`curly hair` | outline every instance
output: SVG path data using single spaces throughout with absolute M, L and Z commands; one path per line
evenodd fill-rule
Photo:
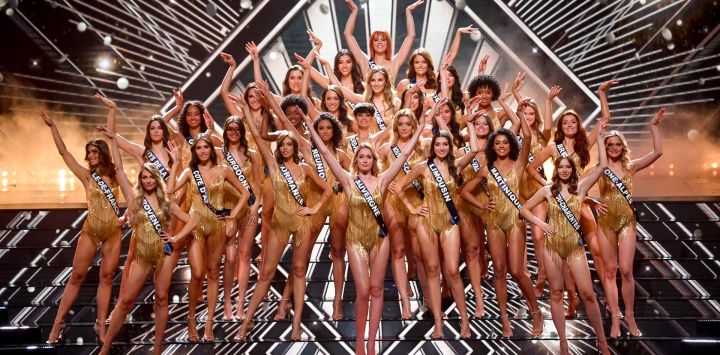
M 371 175 L 378 176 L 379 172 L 379 168 L 378 157 L 376 152 L 372 146 L 368 142 L 364 142 L 359 145 L 358 149 L 354 153 L 351 165 L 352 169 L 352 173 L 355 175 L 359 174 L 358 164 L 357 163 L 359 152 L 363 149 L 368 149 L 371 151 L 373 159 L 373 164 L 371 168 Z
M 465 114 L 465 105 L 463 101 L 463 93 L 460 84 L 460 78 L 458 73 L 456 69 L 453 65 L 449 65 L 447 68 L 449 72 L 454 78 L 454 83 L 450 90 L 450 94 L 451 98 L 450 99 L 455 105 L 455 106 L 459 108 L 461 113 Z M 438 73 L 438 82 L 440 79 L 440 73 Z
M 269 124 L 269 131 L 276 131 L 277 129 L 274 118 L 272 120 L 272 115 L 265 107 L 261 105 L 260 111 L 262 116 L 268 115 L 271 119 L 268 120 Z M 256 84 L 252 82 L 247 85 L 245 90 L 243 94 L 243 98 L 248 106 L 250 105 L 249 100 L 249 96 L 252 89 L 259 91 Z
M 321 109 L 325 111 L 329 111 L 327 107 L 325 102 L 327 94 L 332 91 L 338 96 L 339 102 L 339 110 L 337 120 L 345 126 L 347 131 L 352 131 L 352 122 L 348 116 L 348 108 L 345 102 L 345 99 L 341 89 L 336 85 L 331 84 L 322 92 L 321 101 Z
M 246 136 L 246 128 L 243 121 L 239 117 L 235 116 L 229 116 L 225 121 L 223 127 L 223 148 L 225 152 L 229 152 L 229 144 L 230 144 L 227 132 L 228 132 L 229 125 L 234 124 L 238 125 L 239 133 L 239 145 L 243 148 L 242 151 L 248 161 L 252 162 L 252 158 L 249 152 L 249 145 Z
M 419 90 L 413 92 L 418 95 L 418 106 L 413 110 L 411 109 L 416 119 L 420 117 L 424 114 L 423 110 L 424 106 L 423 105 L 425 98 L 425 96 L 423 92 Z M 409 96 L 410 93 L 409 88 L 412 86 L 408 86 L 401 94 L 401 108 L 404 108 L 409 105 L 408 100 L 412 100 Z
M 454 105 L 451 101 L 447 101 L 447 106 L 451 113 L 451 118 L 447 125 L 449 129 L 452 136 L 452 141 L 458 148 L 464 146 L 464 140 L 460 132 L 460 127 L 457 116 L 457 112 Z M 439 126 L 436 119 L 433 119 L 432 129 L 434 133 L 439 131 Z M 438 112 L 435 114 L 439 114 L 439 110 L 435 112 Z
M 170 133 L 167 125 L 160 115 L 153 115 L 146 125 L 146 134 L 144 140 L 144 145 L 145 149 L 142 156 L 146 156 L 148 152 L 152 150 L 152 139 L 150 135 L 150 129 L 153 122 L 158 122 L 163 132 L 163 137 L 162 139 L 163 143 L 163 147 L 168 148 L 168 142 L 170 138 Z M 173 159 L 171 155 L 167 155 L 169 156 L 169 165 L 173 165 Z
M 560 164 L 563 160 L 567 161 L 570 165 L 572 169 L 569 182 L 568 191 L 571 194 L 577 194 L 579 175 L 577 168 L 573 160 L 566 157 L 559 156 L 554 159 L 554 167 L 555 167 L 552 178 L 551 192 L 552 196 L 555 196 L 561 192 L 562 188 L 562 183 L 559 177 L 558 173 L 558 169 Z
M 306 101 L 302 95 L 294 94 L 285 95 L 280 104 L 280 107 L 283 112 L 285 112 L 289 106 L 297 106 L 301 109 L 304 114 L 307 114 L 308 110 L 308 106 Z
M 496 139 L 499 135 L 504 135 L 507 139 L 510 145 L 509 158 L 514 161 L 518 159 L 520 151 L 520 148 L 515 135 L 513 132 L 505 128 L 500 128 L 490 134 L 486 143 L 485 152 L 487 163 L 489 165 L 493 163 L 497 160 L 497 155 L 494 149 L 494 143 Z
M 574 110 L 568 110 L 563 113 L 556 123 L 556 128 L 554 136 L 554 142 L 557 144 L 562 143 L 565 137 L 562 127 L 563 122 L 566 116 L 570 116 L 575 118 L 577 127 L 577 131 L 574 137 L 574 151 L 580 158 L 580 169 L 584 169 L 590 160 L 589 147 L 589 143 L 586 131 L 582 125 L 579 115 Z
M 186 118 L 190 107 L 196 107 L 199 111 L 201 116 L 203 116 L 206 110 L 204 104 L 200 101 L 194 100 L 185 102 L 177 120 L 180 133 L 185 137 L 190 136 L 190 129 Z M 201 118 L 200 123 L 200 131 L 203 132 L 207 131 L 207 126 L 203 118 Z
M 196 148 L 201 141 L 206 142 L 210 146 L 211 150 L 210 157 L 210 161 L 214 164 L 212 165 L 217 165 L 217 155 L 215 151 L 213 142 L 209 136 L 203 133 L 201 133 L 197 138 L 193 145 L 191 147 L 191 152 L 192 156 L 190 166 L 196 168 L 200 162 L 196 152 Z
M 331 113 L 327 112 L 321 112 L 318 116 L 313 123 L 313 127 L 317 133 L 320 121 L 325 120 L 330 122 L 332 129 L 331 145 L 335 150 L 339 149 L 342 143 L 343 137 L 344 139 L 342 129 L 338 120 Z
M 166 187 L 158 169 L 153 163 L 144 163 L 139 170 L 137 179 L 138 183 L 135 187 L 135 197 L 134 201 L 135 207 L 133 210 L 131 219 L 134 228 L 140 224 L 142 214 L 146 213 L 142 207 L 145 193 L 142 181 L 143 170 L 149 172 L 157 184 L 153 192 L 156 194 L 160 208 L 160 211 L 155 211 L 158 218 L 164 228 L 168 228 L 171 217 L 171 213 L 170 209 L 171 203 L 166 194 Z
M 340 59 L 344 56 L 348 56 L 352 63 L 351 78 L 353 85 L 352 91 L 357 94 L 363 94 L 364 88 L 362 77 L 362 73 L 356 60 L 352 53 L 347 49 L 340 49 L 335 56 L 334 61 L 333 67 L 333 71 L 335 75 L 338 79 L 342 78 L 339 68 L 339 63 Z
M 94 166 L 89 166 L 90 171 L 96 171 L 99 175 L 110 177 L 113 184 L 117 184 L 116 167 L 112 160 L 108 143 L 101 139 L 93 139 L 88 142 L 85 147 L 85 161 L 89 161 L 88 157 L 89 147 L 92 146 L 98 149 L 98 164 Z
M 430 145 L 430 151 L 429 156 L 427 162 L 433 161 L 436 157 L 435 148 L 434 150 L 435 143 L 438 138 L 443 138 L 447 140 L 449 144 L 449 150 L 448 154 L 446 158 L 448 167 L 448 171 L 453 180 L 456 182 L 456 186 L 458 187 L 462 186 L 464 182 L 462 174 L 459 174 L 457 167 L 455 164 L 454 149 L 452 143 L 450 143 L 452 140 L 451 134 L 446 131 L 442 130 L 433 135 Z
M 492 92 L 492 100 L 494 101 L 498 99 L 501 93 L 501 89 L 499 84 L 497 80 L 494 76 L 488 75 L 476 75 L 471 81 L 468 87 L 468 91 L 471 98 L 477 95 L 477 90 L 481 88 L 485 87 L 489 88 Z
M 281 131 L 277 138 L 276 142 L 277 142 L 276 148 L 274 153 L 276 160 L 277 164 L 281 164 L 284 162 L 279 150 L 280 146 L 285 139 L 290 139 L 293 146 L 293 154 L 292 158 L 294 162 L 299 164 L 301 160 L 301 155 L 299 151 L 299 145 L 297 139 L 291 132 L 287 131 Z
M 421 56 L 426 62 L 428 67 L 426 75 L 427 79 L 425 85 L 426 88 L 433 90 L 437 90 L 439 85 L 436 76 L 434 67 L 431 56 L 427 49 L 423 48 L 417 48 L 411 55 L 408 62 L 406 72 L 406 77 L 412 81 L 416 80 L 417 75 L 414 66 L 414 61 L 417 56 Z
M 381 67 L 377 67 L 369 70 L 366 77 L 364 97 L 364 102 L 372 103 L 373 96 L 374 94 L 370 85 L 373 75 L 377 73 L 382 73 L 385 80 L 385 86 L 383 92 L 383 100 L 385 104 L 386 108 L 385 112 L 380 112 L 383 116 L 388 112 L 394 115 L 395 111 L 395 108 L 393 100 L 394 96 L 392 84 L 389 73 L 385 68 Z
M 392 136 L 391 141 L 393 144 L 397 144 L 399 137 L 398 128 L 397 128 L 400 117 L 407 117 L 410 121 L 411 125 L 413 128 L 413 133 L 418 127 L 418 122 L 415 117 L 414 113 L 409 109 L 402 109 L 396 113 L 393 119 L 391 128 L 392 130 Z M 423 153 L 419 139 L 415 145 L 414 150 L 417 155 L 422 157 Z
M 623 148 L 620 159 L 623 171 L 626 173 L 632 173 L 631 165 L 630 167 L 631 161 L 629 155 L 631 151 L 628 146 L 628 144 L 623 134 L 616 130 L 612 130 L 604 134 L 603 138 L 603 142 L 604 142 L 607 150 L 607 140 L 612 137 L 617 137 L 621 142 Z

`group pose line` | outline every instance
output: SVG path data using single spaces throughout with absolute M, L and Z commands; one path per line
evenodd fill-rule
M 634 160 L 622 133 L 609 129 L 610 113 L 607 93 L 618 81 L 608 81 L 597 88 L 602 113 L 588 134 L 578 113 L 569 109 L 553 119 L 551 106 L 563 89 L 551 86 L 542 109 L 535 99 L 521 95 L 526 76 L 521 72 L 502 88 L 495 76 L 486 75 L 487 55 L 464 92 L 454 63 L 464 35 L 479 31 L 469 26 L 458 29 L 448 52 L 436 66 L 426 48 L 411 49 L 415 33 L 412 14 L 424 1 L 406 7 L 407 35 L 396 54 L 388 31 L 374 30 L 368 40 L 370 51 L 365 54 L 353 36 L 358 7 L 349 0 L 350 16 L 343 33 L 349 48 L 340 50 L 331 62 L 320 56 L 321 41 L 308 30 L 313 49 L 288 70 L 279 93 L 272 92 L 261 74 L 258 49 L 252 41 L 245 46 L 254 64 L 254 79 L 240 96 L 230 90 L 237 64 L 230 53 L 219 56 L 229 66 L 219 90 L 228 114 L 221 134 L 214 132 L 214 120 L 201 101 L 186 101 L 180 91 L 172 92 L 177 106 L 164 115 L 153 116 L 147 123 L 144 142 L 132 142 L 116 133 L 114 101 L 99 94 L 95 97 L 108 109 L 107 124 L 98 127 L 105 139 L 92 139 L 85 147 L 85 168 L 68 151 L 51 116 L 41 114 L 66 165 L 84 185 L 89 212 L 75 249 L 72 274 L 64 291 L 47 343 L 61 341 L 67 313 L 75 300 L 98 248 L 102 254 L 95 329 L 103 354 L 108 352 L 149 274 L 155 282 L 155 354 L 161 354 L 167 325 L 169 284 L 181 253 L 187 252 L 190 268 L 187 328 L 188 340 L 212 342 L 217 308 L 225 321 L 243 322 L 233 341 L 251 340 L 256 312 L 266 297 L 286 246 L 291 243 L 292 261 L 275 320 L 292 316 L 291 340 L 302 340 L 302 320 L 307 274 L 312 248 L 324 225 L 329 224 L 334 291 L 330 320 L 343 320 L 344 275 L 348 266 L 355 284 L 356 354 L 375 354 L 377 335 L 383 311 L 385 274 L 389 262 L 398 293 L 403 321 L 415 318 L 409 299 L 417 296 L 435 319 L 431 339 L 444 339 L 442 298 L 450 294 L 460 315 L 460 339 L 473 338 L 469 321 L 485 317 L 482 283 L 492 261 L 492 274 L 503 337 L 514 337 L 507 307 L 508 272 L 520 289 L 532 319 L 531 337 L 542 337 L 544 316 L 538 301 L 549 284 L 550 314 L 559 335 L 561 353 L 569 353 L 564 320 L 573 316 L 581 299 L 597 338 L 598 351 L 609 355 L 607 339 L 621 336 L 621 319 L 625 319 L 630 336 L 643 336 L 635 321 L 633 265 L 637 225 L 632 196 L 632 177 L 662 156 L 659 124 L 666 110 L 660 109 L 650 122 L 654 151 Z M 109 313 L 113 278 L 121 252 L 120 233 L 124 224 L 133 230 L 117 302 Z M 260 227 L 257 285 L 248 296 L 252 249 Z M 586 246 L 593 259 L 604 294 L 604 308 L 597 301 L 586 256 Z M 123 169 L 121 150 L 141 164 L 133 187 Z M 538 268 L 534 283 L 527 266 L 527 229 L 531 232 Z M 206 293 L 207 311 L 202 339 L 198 333 L 196 307 Z M 600 308 L 607 309 L 612 326 L 607 337 L 603 328 Z M 625 311 L 620 312 L 616 279 L 619 267 Z M 459 267 L 465 261 L 471 291 L 466 293 Z M 593 185 L 599 185 L 600 200 L 586 196 Z M 414 295 L 409 282 L 418 279 L 421 295 Z M 118 204 L 121 192 L 128 208 L 122 216 Z M 597 145 L 597 165 L 590 165 L 593 145 Z M 312 81 L 323 89 L 319 98 L 312 92 Z M 553 167 L 550 177 L 543 169 L 549 159 Z M 565 291 L 570 302 L 567 311 L 562 305 Z M 403 79 L 399 70 L 406 60 L 408 68 Z M 318 59 L 324 72 L 311 65 Z M 237 299 L 230 296 L 237 285 Z M 472 296 L 475 307 L 465 302 Z

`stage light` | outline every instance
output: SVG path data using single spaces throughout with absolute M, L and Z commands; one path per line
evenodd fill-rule
M 77 337 L 76 341 L 77 345 L 83 345 L 84 343 L 84 339 L 81 337 Z
M 211 17 L 215 17 L 217 14 L 217 6 L 212 2 L 208 2 L 208 3 L 206 6 L 206 13 Z
M 539 53 L 538 52 L 538 51 L 537 47 L 533 47 L 532 49 L 532 53 L 535 54 Z
M 329 9 L 328 5 L 323 3 L 319 7 L 320 12 L 323 14 L 327 14 L 329 13 Z
M 455 5 L 458 10 L 463 10 L 466 6 L 466 1 L 464 0 L 455 0 Z
M 700 135 L 698 130 L 696 129 L 690 129 L 687 134 L 689 140 L 693 140 L 693 141 L 698 139 Z
M 2 174 L 0 174 L 4 177 L 7 177 L 8 176 L 8 172 L 6 171 L 2 171 Z
M 670 41 L 672 38 L 672 32 L 667 28 L 663 28 L 661 32 L 662 37 L 666 40 Z
M 205 74 L 206 78 L 210 78 L 211 77 L 211 73 L 210 72 L 206 72 Z
M 252 1 L 250 0 L 241 0 L 240 3 L 241 10 L 242 9 L 248 9 L 252 8 Z
M 481 38 L 481 34 L 480 31 L 478 31 L 470 33 L 470 36 L 471 40 L 476 41 L 474 42 L 479 42 Z
M 112 62 L 110 58 L 108 57 L 102 56 L 104 57 L 100 57 L 98 61 L 98 67 L 103 70 L 108 70 L 112 68 Z
M 84 22 L 79 22 L 77 25 L 77 30 L 80 32 L 84 32 L 87 28 L 88 27 L 86 23 Z
M 667 46 L 668 50 L 673 50 L 675 47 L 674 43 L 669 43 Z
M 7 8 L 5 12 L 7 16 L 13 16 L 14 14 L 14 9 L 12 8 Z
M 717 170 L 713 170 L 712 174 L 713 172 L 713 176 L 717 176 L 718 171 Z
M 278 55 L 277 51 L 274 50 L 269 53 L 269 59 L 272 60 L 276 60 L 278 56 Z
M 613 32 L 608 32 L 606 36 L 606 40 L 608 45 L 612 45 L 615 42 L 616 38 Z
M 145 66 L 143 65 L 142 64 L 139 68 L 140 71 L 144 71 L 145 70 Z
M 104 46 L 105 45 L 110 45 L 112 41 L 112 37 L 110 35 L 106 35 L 103 39 Z
M 677 27 L 678 26 L 682 26 L 683 25 L 683 21 L 680 19 L 679 18 L 676 22 Z
M 713 162 L 711 165 L 713 169 L 717 169 L 718 168 L 718 164 L 717 162 Z
M 124 77 L 121 77 L 117 80 L 116 84 L 119 89 L 123 90 L 129 87 L 129 83 L 128 79 Z
M 670 170 L 669 173 L 670 176 L 674 176 L 674 171 Z

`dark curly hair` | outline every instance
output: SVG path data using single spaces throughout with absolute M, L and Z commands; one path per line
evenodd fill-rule
M 434 147 L 435 143 L 438 138 L 444 138 L 450 143 L 449 145 L 450 149 L 446 158 L 448 167 L 448 171 L 453 180 L 456 182 L 456 186 L 459 187 L 463 185 L 463 179 L 462 174 L 458 174 L 457 167 L 455 164 L 454 149 L 452 143 L 452 138 L 449 132 L 442 130 L 433 135 L 430 145 L 430 151 L 429 156 L 427 161 L 428 163 L 436 158 Z
M 459 108 L 461 113 L 465 114 L 465 106 L 463 100 L 463 93 L 460 84 L 460 78 L 456 69 L 453 65 L 449 65 L 447 69 L 454 78 L 454 82 L 453 87 L 450 88 L 451 96 L 450 100 L 455 104 L 455 106 Z M 438 82 L 440 79 L 440 74 L 438 74 Z M 471 92 L 470 95 L 474 97 L 474 93 Z
M 202 117 L 205 113 L 206 109 L 204 105 L 201 101 L 196 100 L 186 101 L 179 115 L 177 120 L 180 133 L 185 137 L 190 136 L 189 126 L 186 118 L 189 108 L 192 106 L 196 107 L 200 112 L 201 118 L 200 123 L 200 131 L 203 132 L 207 131 L 207 126 L 204 119 Z
M 562 123 L 566 116 L 571 116 L 576 119 L 577 131 L 574 137 L 574 143 L 573 150 L 580 158 L 580 169 L 584 169 L 590 160 L 589 147 L 589 143 L 586 131 L 582 125 L 579 115 L 575 111 L 569 110 L 564 112 L 556 122 L 556 128 L 554 136 L 554 142 L 558 144 L 563 142 L 565 135 L 562 129 Z
M 492 92 L 492 100 L 494 101 L 498 99 L 501 93 L 501 89 L 499 84 L 497 80 L 494 76 L 488 75 L 478 75 L 473 78 L 468 87 L 468 91 L 471 98 L 477 95 L 477 90 L 484 87 L 488 87 Z
M 495 140 L 499 135 L 503 135 L 507 138 L 510 145 L 510 149 L 509 158 L 514 161 L 518 159 L 520 151 L 520 148 L 515 135 L 513 132 L 505 128 L 501 128 L 491 133 L 488 138 L 485 149 L 485 153 L 488 166 L 493 163 L 497 160 L 497 155 L 494 149 L 494 144 Z
M 352 91 L 357 94 L 362 94 L 364 91 L 364 87 L 362 73 L 355 58 L 351 52 L 347 49 L 340 49 L 335 56 L 334 61 L 333 67 L 333 71 L 336 77 L 340 80 L 342 76 L 339 69 L 339 61 L 342 56 L 348 56 L 351 60 L 352 64 L 351 77 L 353 85 Z
M 322 92 L 321 99 L 321 110 L 328 111 L 327 107 L 325 103 L 326 96 L 330 90 L 333 92 L 339 97 L 339 112 L 337 120 L 345 126 L 347 131 L 352 131 L 352 122 L 348 116 L 348 108 L 345 102 L 345 99 L 341 89 L 336 85 L 330 85 Z
M 210 157 L 210 161 L 214 164 L 212 165 L 217 165 L 217 155 L 215 151 L 213 142 L 209 136 L 203 133 L 201 133 L 197 138 L 195 142 L 191 147 L 191 151 L 192 157 L 190 164 L 191 168 L 192 167 L 198 168 L 197 167 L 200 162 L 196 152 L 196 148 L 200 141 L 204 141 L 210 146 L 211 150 Z
M 304 114 L 307 114 L 308 110 L 307 103 L 302 95 L 294 94 L 289 94 L 284 97 L 280 104 L 281 109 L 285 112 L 288 107 L 295 105 L 301 109 Z
M 327 112 L 321 112 L 318 116 L 313 123 L 313 127 L 315 130 L 317 132 L 320 121 L 325 120 L 329 121 L 331 124 L 333 133 L 331 139 L 331 144 L 335 150 L 339 149 L 343 139 L 343 133 L 340 124 L 336 118 L 331 113 Z
M 153 115 L 146 125 L 146 134 L 144 139 L 144 143 L 145 151 L 143 152 L 143 156 L 147 156 L 147 153 L 152 150 L 152 139 L 150 135 L 150 128 L 153 122 L 158 122 L 158 123 L 163 131 L 163 147 L 168 148 L 168 142 L 170 138 L 170 133 L 167 125 L 160 115 Z M 169 160 L 168 162 L 171 166 L 173 163 L 173 159 L 171 155 L 169 155 Z
M 248 161 L 252 161 L 252 157 L 249 153 L 249 147 L 248 142 L 246 136 L 246 129 L 243 121 L 239 117 L 235 116 L 229 116 L 225 121 L 223 127 L 223 147 L 225 152 L 228 152 L 229 146 L 229 139 L 227 134 L 229 125 L 232 124 L 237 124 L 239 129 L 239 137 L 240 135 L 239 144 L 243 149 L 243 153 Z
M 452 141 L 458 148 L 464 146 L 464 140 L 460 132 L 460 128 L 459 124 L 457 120 L 457 113 L 455 109 L 455 105 L 451 101 L 447 101 L 447 105 L 451 112 L 451 118 L 447 125 L 450 131 L 449 133 L 452 135 Z M 439 127 L 437 121 L 433 118 L 432 130 L 434 135 L 439 131 Z
M 551 193 L 553 197 L 560 193 L 562 189 L 561 181 L 558 175 L 558 168 L 560 163 L 564 160 L 568 161 L 572 169 L 568 188 L 568 192 L 573 195 L 577 193 L 579 174 L 576 166 L 572 159 L 567 158 L 565 157 L 559 156 L 554 159 L 554 167 L 555 167 L 552 178 Z
M 99 175 L 109 176 L 114 184 L 117 183 L 116 172 L 116 167 L 112 160 L 109 146 L 108 146 L 107 142 L 101 139 L 93 139 L 88 142 L 85 147 L 85 160 L 89 162 L 88 155 L 88 150 L 91 145 L 98 149 L 98 164 L 94 166 L 89 166 L 91 171 L 96 171 Z

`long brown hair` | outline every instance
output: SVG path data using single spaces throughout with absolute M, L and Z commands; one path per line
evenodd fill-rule
M 300 164 L 301 158 L 299 150 L 299 145 L 297 139 L 291 132 L 287 131 L 279 131 L 282 132 L 278 136 L 276 141 L 277 143 L 275 152 L 275 156 L 277 164 L 281 164 L 284 163 L 282 156 L 279 151 L 280 146 L 285 139 L 290 139 L 292 143 L 294 152 L 293 155 L 293 161 Z
M 362 77 L 362 73 L 359 68 L 358 64 L 353 54 L 347 49 L 340 49 L 335 56 L 334 60 L 333 69 L 334 73 L 338 79 L 342 79 L 342 75 L 339 68 L 339 64 L 340 58 L 344 56 L 348 56 L 352 63 L 351 68 L 351 78 L 353 85 L 352 91 L 357 94 L 362 94 L 364 89 Z
M 162 118 L 162 116 L 156 114 L 152 116 L 146 126 L 146 134 L 144 139 L 144 143 L 145 151 L 143 152 L 143 156 L 146 156 L 148 152 L 152 150 L 152 139 L 150 135 L 150 128 L 153 122 L 158 122 L 160 126 L 163 131 L 163 147 L 168 148 L 168 142 L 170 138 L 170 135 L 168 127 L 166 123 Z M 168 163 L 171 167 L 174 161 L 171 155 L 168 155 Z
M 448 141 L 449 145 L 449 151 L 446 159 L 448 167 L 448 171 L 450 175 L 456 183 L 456 186 L 459 187 L 463 185 L 463 178 L 461 174 L 458 174 L 457 168 L 455 164 L 454 147 L 452 141 L 452 136 L 447 131 L 441 130 L 433 135 L 430 145 L 430 151 L 428 159 L 428 163 L 436 158 L 434 147 L 435 142 L 439 138 L 444 138 Z
M 193 145 L 191 147 L 191 152 L 192 158 L 189 166 L 197 168 L 199 162 L 200 162 L 196 152 L 196 148 L 200 141 L 204 141 L 210 146 L 211 150 L 210 157 L 210 161 L 214 164 L 212 165 L 217 165 L 217 155 L 214 148 L 214 145 L 210 137 L 203 133 L 201 133 L 197 138 Z
M 566 157 L 559 156 L 554 159 L 554 167 L 555 167 L 552 178 L 551 192 L 552 196 L 555 196 L 561 192 L 562 184 L 558 174 L 558 168 L 560 164 L 563 160 L 567 161 L 571 165 L 572 171 L 568 185 L 568 192 L 571 194 L 577 194 L 579 176 L 577 168 L 573 160 Z
M 427 49 L 423 48 L 417 48 L 412 54 L 409 59 L 406 71 L 406 77 L 411 80 L 416 79 L 417 74 L 414 67 L 414 61 L 415 57 L 419 56 L 423 57 L 426 62 L 428 67 L 426 75 L 426 80 L 425 87 L 432 90 L 437 90 L 438 86 L 437 77 L 434 71 L 434 67 L 431 56 Z
M 347 131 L 352 131 L 352 122 L 348 116 L 348 108 L 346 104 L 344 95 L 343 95 L 342 91 L 337 85 L 331 84 L 322 92 L 321 99 L 321 110 L 329 112 L 325 102 L 327 94 L 331 91 L 335 93 L 338 97 L 339 101 L 339 109 L 338 116 L 336 117 L 339 122 L 345 126 Z
M 386 68 L 381 67 L 377 67 L 371 69 L 368 71 L 365 84 L 364 101 L 369 103 L 373 103 L 374 92 L 373 92 L 370 84 L 372 79 L 372 76 L 377 73 L 381 73 L 384 77 L 385 81 L 385 87 L 383 93 L 383 100 L 385 104 L 386 108 L 385 112 L 379 112 L 383 117 L 387 111 L 391 112 L 393 115 L 395 112 L 395 108 L 393 100 L 394 96 L 392 83 L 390 79 L 390 75 Z
M 558 144 L 563 142 L 565 135 L 562 129 L 562 123 L 566 116 L 572 116 L 576 119 L 577 129 L 574 139 L 574 145 L 573 150 L 580 158 L 580 168 L 584 169 L 584 167 L 590 162 L 589 145 L 587 134 L 581 122 L 579 115 L 574 110 L 568 110 L 563 113 L 556 123 L 556 130 L 554 136 L 554 142 Z
M 246 136 L 246 129 L 243 121 L 239 117 L 235 116 L 229 116 L 225 121 L 223 127 L 223 147 L 225 152 L 229 152 L 229 146 L 230 142 L 227 133 L 229 124 L 237 124 L 239 129 L 239 145 L 243 148 L 242 151 L 248 161 L 252 162 L 252 158 L 249 152 L 249 147 L 248 142 Z
M 84 159 L 89 163 L 88 154 L 88 150 L 91 145 L 98 149 L 98 164 L 95 166 L 89 166 L 91 171 L 96 171 L 99 175 L 110 177 L 113 184 L 117 184 L 116 167 L 112 160 L 109 147 L 105 141 L 101 139 L 93 139 L 86 144 L 85 149 L 86 154 Z
M 533 123 L 530 127 L 532 131 L 535 135 L 539 143 L 543 146 L 547 145 L 547 141 L 543 135 L 542 131 L 544 127 L 542 127 L 543 123 L 541 115 L 539 108 L 537 104 L 533 99 L 528 102 L 528 107 L 532 108 L 535 114 L 535 119 Z M 524 112 L 523 115 L 524 117 Z
M 178 117 L 178 126 L 180 133 L 184 136 L 190 136 L 190 132 L 186 117 L 189 109 L 192 106 L 196 107 L 199 111 L 201 116 L 200 123 L 200 131 L 203 132 L 207 131 L 207 126 L 204 119 L 202 117 L 206 109 L 204 105 L 201 101 L 193 100 L 185 102 L 185 103 Z

